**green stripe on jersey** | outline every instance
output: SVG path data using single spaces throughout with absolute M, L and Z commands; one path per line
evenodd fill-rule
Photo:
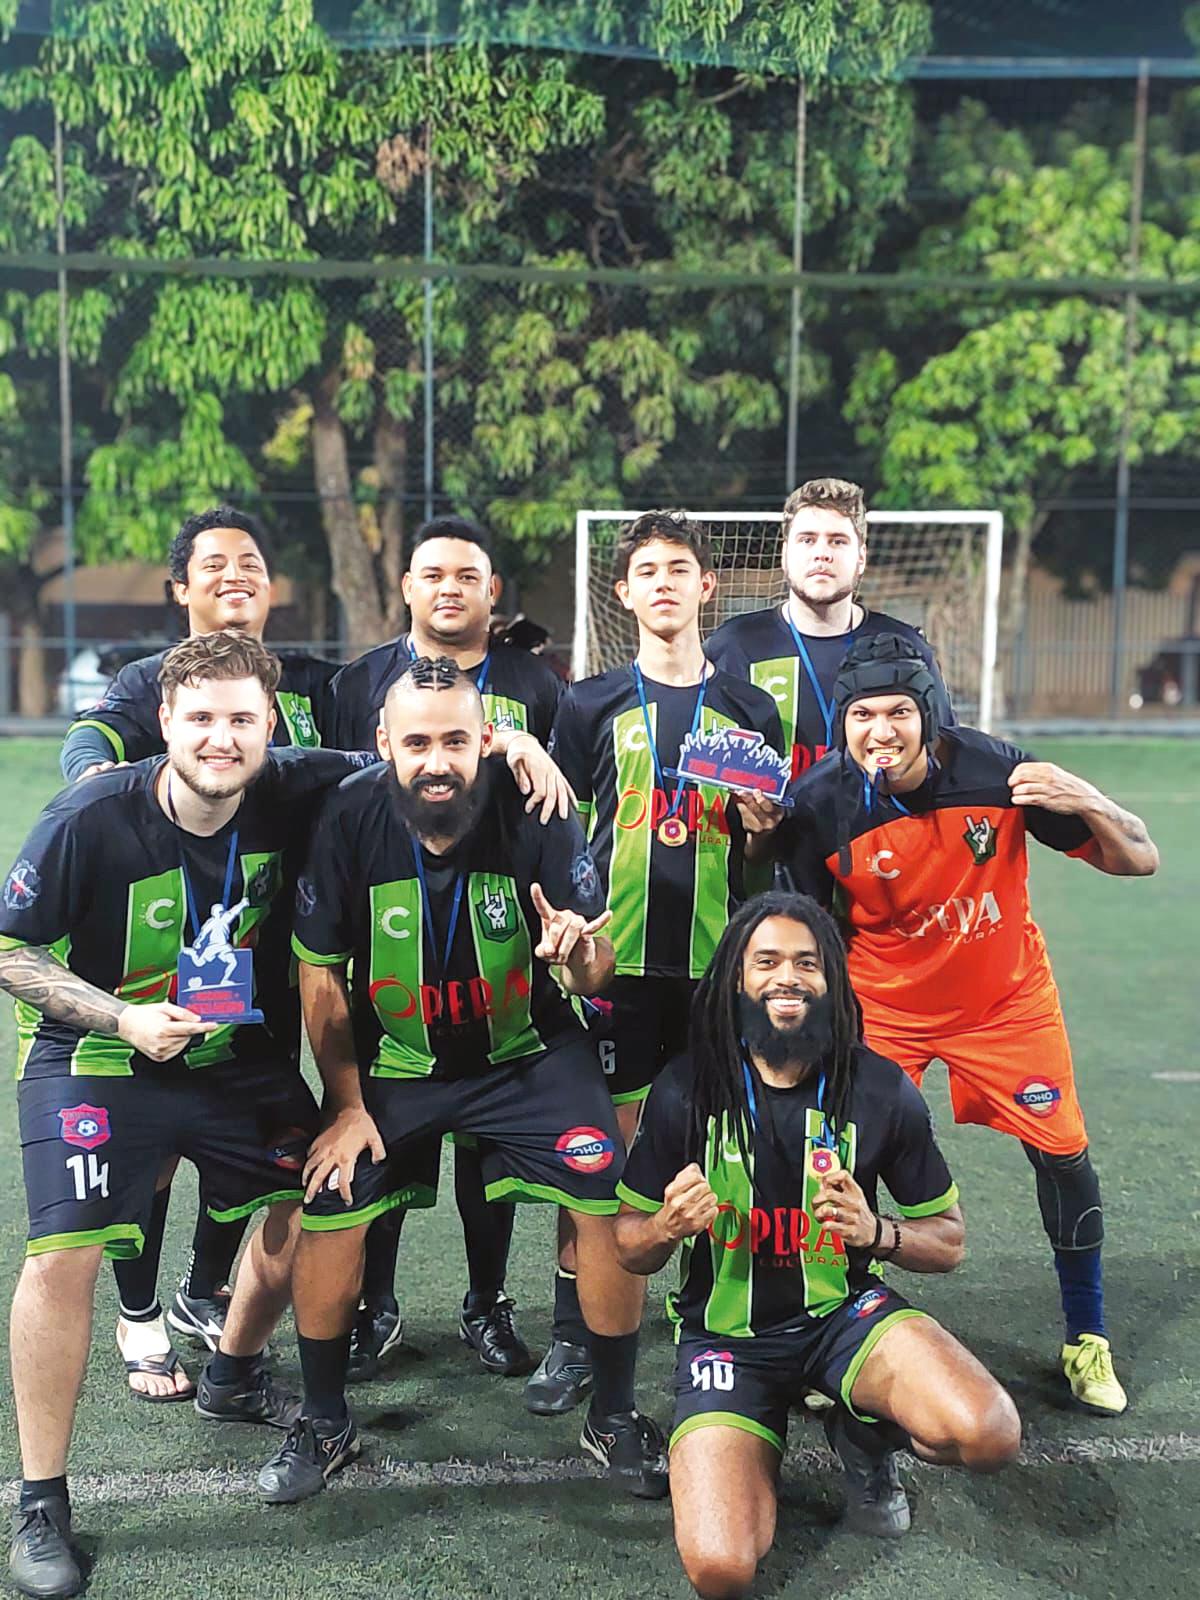
M 383 1030 L 370 1074 L 387 1077 L 429 1076 L 434 1064 L 427 1028 L 422 1019 L 421 988 L 425 966 L 425 931 L 419 880 L 411 878 L 370 886 L 371 928 L 369 991 L 371 1002 Z
M 711 1258 L 712 1286 L 705 1310 L 705 1327 L 709 1332 L 734 1337 L 747 1337 L 753 1334 L 753 1259 L 750 1219 L 754 1201 L 752 1144 L 748 1164 L 744 1162 L 729 1118 L 723 1114 L 720 1137 L 714 1120 L 710 1118 L 705 1159 L 705 1176 L 721 1202 L 707 1240 Z
M 311 697 L 288 691 L 277 691 L 275 696 L 277 708 L 287 728 L 292 745 L 301 748 L 314 748 L 320 746 L 321 740 L 313 714 Z
M 704 823 L 691 835 L 691 847 L 694 853 L 694 875 L 689 943 L 689 973 L 692 978 L 702 978 L 707 969 L 733 909 L 729 883 L 729 860 L 731 841 L 727 826 L 711 826 L 713 817 L 724 818 L 733 801 L 730 792 L 708 785 L 693 786 L 703 806 Z M 701 730 L 705 733 L 720 729 L 733 729 L 738 725 L 733 719 L 705 705 L 702 710 Z M 685 816 L 692 802 L 690 784 L 683 802 Z
M 545 1045 L 532 1022 L 532 952 L 528 927 L 519 901 L 516 883 L 511 877 L 494 874 L 470 873 L 467 894 L 477 969 L 488 997 L 489 1060 L 497 1065 L 540 1051 Z
M 610 862 L 608 905 L 614 916 L 607 932 L 613 942 L 617 973 L 643 974 L 646 960 L 647 917 L 652 839 L 650 808 L 655 786 L 654 758 L 648 742 L 640 705 L 613 717 L 612 734 L 617 802 L 614 819 Z M 652 738 L 657 736 L 657 703 L 648 707 Z
M 786 751 L 790 758 L 796 739 L 800 692 L 800 661 L 798 655 L 794 655 L 751 663 L 749 681 L 769 694 L 775 702 L 780 716 Z
M 820 1182 L 812 1169 L 811 1156 L 824 1131 L 826 1118 L 817 1107 L 806 1109 L 804 1159 L 803 1210 L 811 1221 L 801 1258 L 805 1309 L 814 1316 L 821 1316 L 844 1303 L 848 1295 L 848 1255 L 835 1247 L 836 1235 L 833 1230 L 818 1223 L 815 1218 L 815 1197 Z M 856 1126 L 851 1122 L 838 1136 L 838 1150 L 843 1169 L 853 1174 L 856 1157 Z

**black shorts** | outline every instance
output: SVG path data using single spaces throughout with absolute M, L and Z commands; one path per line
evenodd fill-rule
M 311 1232 L 356 1227 L 393 1206 L 420 1204 L 409 1197 L 420 1185 L 422 1164 L 444 1134 L 472 1135 L 478 1145 L 488 1200 L 548 1201 L 585 1213 L 612 1215 L 620 1209 L 614 1188 L 624 1168 L 624 1146 L 592 1042 L 581 1034 L 538 1055 L 470 1077 L 455 1079 L 371 1077 L 364 1082 L 364 1099 L 386 1145 L 387 1157 L 377 1166 L 365 1152 L 355 1166 L 350 1205 L 328 1184 L 304 1208 L 303 1227 Z
M 806 1392 L 814 1389 L 844 1404 L 865 1423 L 876 1420 L 854 1411 L 850 1399 L 859 1371 L 880 1336 L 898 1321 L 927 1315 L 908 1304 L 901 1294 L 882 1284 L 865 1290 L 825 1317 L 810 1319 L 803 1329 L 780 1334 L 730 1339 L 720 1336 L 683 1334 L 678 1347 L 675 1381 L 676 1403 L 671 1444 L 703 1425 L 731 1425 L 765 1439 L 781 1452 L 785 1451 L 789 1410 L 800 1405 Z
M 687 1048 L 691 1001 L 699 980 L 683 977 L 617 977 L 598 998 L 599 1014 L 589 1013 L 588 1023 L 614 1104 L 644 1100 L 660 1070 L 671 1058 Z
M 99 1243 L 110 1257 L 131 1258 L 141 1253 L 159 1171 L 165 1159 L 178 1154 L 195 1164 L 209 1214 L 221 1222 L 238 1220 L 275 1201 L 302 1198 L 301 1169 L 319 1117 L 313 1096 L 297 1071 L 273 1064 L 258 1069 L 232 1063 L 196 1069 L 173 1063 L 137 1077 L 61 1076 L 24 1079 L 18 1083 L 19 1120 L 29 1218 L 28 1255 Z

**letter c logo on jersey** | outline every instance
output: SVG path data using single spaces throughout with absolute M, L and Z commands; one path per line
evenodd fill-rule
M 398 906 L 387 908 L 380 916 L 380 929 L 388 937 L 395 940 L 402 940 L 410 937 L 410 929 L 396 926 L 396 918 L 407 919 L 411 914 L 409 908 Z
M 57 1113 L 61 1124 L 60 1138 L 68 1144 L 90 1151 L 108 1142 L 111 1136 L 108 1112 L 106 1108 L 98 1108 L 85 1103 L 74 1107 L 60 1109 Z
M 1054 1114 L 1061 1102 L 1062 1096 L 1059 1088 L 1035 1077 L 1027 1078 L 1018 1088 L 1013 1095 L 1015 1103 L 1039 1118 L 1046 1118 Z
M 894 852 L 890 850 L 882 850 L 871 855 L 868 865 L 868 869 L 871 874 L 885 880 L 894 880 L 900 876 L 900 870 L 896 868 L 885 868 L 883 862 L 894 860 Z
M 573 1171 L 583 1174 L 596 1174 L 604 1171 L 612 1164 L 614 1153 L 613 1142 L 603 1131 L 593 1127 L 576 1127 L 562 1134 L 556 1142 L 556 1149 L 565 1165 Z

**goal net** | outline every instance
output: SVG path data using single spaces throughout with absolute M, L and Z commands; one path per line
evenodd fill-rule
M 935 650 L 960 720 L 988 731 L 995 715 L 997 631 L 1003 523 L 997 511 L 869 512 L 868 562 L 858 597 L 872 610 L 887 612 L 921 628 Z M 636 651 L 636 623 L 620 604 L 613 590 L 613 554 L 620 530 L 641 512 L 584 510 L 576 516 L 575 618 L 572 666 L 575 678 L 593 675 L 630 660 Z M 687 512 L 688 517 L 705 528 L 712 542 L 719 580 L 715 597 L 700 619 L 705 635 L 731 616 L 781 603 L 787 592 L 780 561 L 781 513 Z

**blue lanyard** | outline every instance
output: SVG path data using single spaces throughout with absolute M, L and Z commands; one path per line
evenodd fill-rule
M 837 1147 L 836 1135 L 824 1110 L 824 1103 L 826 1084 L 826 1076 L 823 1070 L 819 1075 L 817 1095 L 818 1109 L 822 1115 L 822 1125 L 821 1132 L 815 1142 L 825 1148 L 836 1151 Z M 748 1062 L 743 1055 L 742 1064 L 746 1094 L 752 1122 L 757 1133 L 758 1127 L 757 1101 L 752 1073 Z
M 198 913 L 187 864 L 185 850 L 180 840 L 180 866 L 189 917 L 194 939 L 199 937 L 202 925 Z M 239 830 L 235 829 L 231 836 L 222 893 L 222 909 L 227 910 L 231 904 L 231 889 L 237 857 Z M 169 775 L 166 796 L 169 813 L 174 824 L 182 832 L 172 798 Z
M 649 711 L 643 676 L 639 665 L 636 659 L 631 665 L 639 700 L 648 743 L 652 758 L 656 784 L 666 794 L 666 783 Z M 701 677 L 690 732 L 691 736 L 696 733 L 700 725 L 707 685 L 707 665 Z M 667 816 L 672 818 L 676 816 L 681 806 L 685 788 L 684 780 L 678 778 Z
M 872 806 L 877 795 L 882 794 L 903 816 L 912 817 L 912 812 L 889 790 L 883 790 L 879 783 L 877 778 L 874 782 L 864 771 L 863 776 L 863 797 L 864 805 L 868 810 Z
M 454 888 L 451 911 L 446 936 L 444 954 L 439 955 L 421 843 L 415 836 L 410 834 L 416 872 L 422 896 L 422 910 L 432 955 L 437 965 L 438 982 L 445 980 L 452 951 L 460 912 L 466 873 L 459 872 Z
M 824 724 L 826 749 L 832 747 L 833 737 L 834 707 L 832 701 L 826 699 L 803 637 L 792 620 L 785 603 L 782 612 L 783 618 L 791 634 L 796 650 L 812 688 Z M 858 630 L 850 629 L 847 648 L 853 643 Z
M 476 687 L 481 695 L 484 691 L 489 678 L 490 664 L 490 649 L 485 655 L 476 675 Z M 417 653 L 410 634 L 407 641 L 410 660 L 417 660 Z

